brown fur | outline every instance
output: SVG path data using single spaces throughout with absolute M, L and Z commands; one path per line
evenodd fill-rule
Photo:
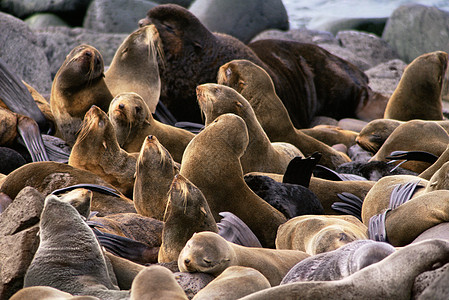
M 206 198 L 216 221 L 219 220 L 218 212 L 230 211 L 245 222 L 258 238 L 264 247 L 273 247 L 276 233 L 278 226 L 286 221 L 283 215 L 255 194 L 244 182 L 242 168 L 239 160 L 246 148 L 249 140 L 245 122 L 239 117 L 233 114 L 224 114 L 217 118 L 193 139 L 187 147 L 183 157 L 180 173 L 187 178 L 201 190 Z
M 295 250 L 282 250 L 259 248 L 241 246 L 228 242 L 216 233 L 208 232 L 202 232 L 193 235 L 179 255 L 178 264 L 181 272 L 204 272 L 217 276 L 230 266 L 237 266 L 250 267 L 255 269 L 262 273 L 268 280 L 272 286 L 278 285 L 287 272 L 298 262 L 310 256 L 304 252 Z

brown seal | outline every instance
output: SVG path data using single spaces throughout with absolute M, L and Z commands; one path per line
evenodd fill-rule
M 106 71 L 104 80 L 112 95 L 116 97 L 119 93 L 126 92 L 134 92 L 138 94 L 142 97 L 152 113 L 154 113 L 159 100 L 160 90 L 160 82 L 157 55 L 162 53 L 161 42 L 156 28 L 152 25 L 138 29 L 130 34 L 119 47 L 116 52 L 108 70 Z
M 76 138 L 78 132 L 85 114 L 89 110 L 92 105 L 96 105 L 106 112 L 110 102 L 113 98 L 104 80 L 104 68 L 103 59 L 98 50 L 91 46 L 83 44 L 74 48 L 68 55 L 55 76 L 52 86 L 50 102 L 51 109 L 58 129 L 63 139 L 70 145 L 74 145 Z
M 303 215 L 291 219 L 279 227 L 276 239 L 276 249 L 287 249 L 303 251 L 311 255 L 315 255 L 320 253 L 332 251 L 353 241 L 368 238 L 367 226 L 365 225 L 355 217 L 350 215 L 335 216 L 319 215 Z
M 188 299 L 184 291 L 176 281 L 174 275 L 171 271 L 164 267 L 156 265 L 152 265 L 140 271 L 133 281 L 130 293 L 130 300 L 135 300 L 146 299 L 150 300 L 165 299 L 171 299 L 176 300 L 180 299 L 184 300 Z
M 334 281 L 322 281 L 300 282 L 291 283 L 263 290 L 242 298 L 242 300 L 289 299 L 328 299 L 332 298 L 345 299 L 411 299 L 412 293 L 412 289 L 415 279 L 419 274 L 432 269 L 435 264 L 446 264 L 449 260 L 449 242 L 442 240 L 435 239 L 425 241 L 407 246 L 396 251 L 379 262 L 366 267 L 343 279 Z
M 282 53 L 275 53 L 280 59 L 273 63 L 270 56 L 273 52 L 270 46 L 267 55 L 262 55 L 257 43 L 253 43 L 247 46 L 231 36 L 211 32 L 188 10 L 176 5 L 168 4 L 158 6 L 148 11 L 147 17 L 139 22 L 141 25 L 154 24 L 159 32 L 163 45 L 165 60 L 165 69 L 161 70 L 161 100 L 178 120 L 185 120 L 201 122 L 200 113 L 196 105 L 195 89 L 197 85 L 205 83 L 215 82 L 216 74 L 220 66 L 234 59 L 247 59 L 264 68 L 272 77 L 279 95 L 286 107 L 295 126 L 299 128 L 307 127 L 311 119 L 318 113 L 325 112 L 322 108 L 327 108 L 327 112 L 332 112 L 334 99 L 339 99 L 338 106 L 335 111 L 341 112 L 343 107 L 346 114 L 353 115 L 355 110 L 369 99 L 370 91 L 367 78 L 363 73 L 351 64 L 340 59 L 315 45 L 281 41 L 269 41 L 280 48 Z M 325 76 L 321 79 L 317 79 L 315 83 L 313 78 L 321 78 L 320 74 Z M 332 87 L 336 88 L 337 92 L 331 93 Z M 323 65 L 323 61 L 329 62 Z
M 405 121 L 414 119 L 433 120 L 443 120 L 441 91 L 447 66 L 448 54 L 442 51 L 436 51 L 419 56 L 409 64 L 406 68 L 396 89 L 388 101 L 385 111 L 384 118 Z
M 369 161 L 389 161 L 385 158 L 390 155 L 392 151 L 410 151 L 415 150 L 428 152 L 438 156 L 444 152 L 449 142 L 449 135 L 441 126 L 434 122 L 429 122 L 418 120 L 413 120 L 402 124 L 393 131 L 378 151 Z M 403 164 L 400 167 L 411 170 L 417 173 L 420 173 L 430 166 L 431 163 L 410 161 Z M 426 142 L 422 142 L 424 138 Z
M 294 157 L 304 155 L 294 146 L 287 143 L 271 143 L 269 139 L 258 121 L 254 112 L 251 106 L 245 98 L 232 88 L 222 85 L 209 83 L 201 85 L 197 87 L 197 96 L 200 107 L 205 116 L 205 124 L 206 126 L 212 122 L 220 115 L 227 113 L 233 113 L 241 117 L 245 122 L 247 126 L 249 137 L 249 143 L 244 154 L 240 159 L 244 174 L 251 172 L 266 172 L 284 174 L 289 163 Z
M 194 298 L 196 300 L 207 300 L 212 298 L 221 299 L 238 299 L 242 297 L 261 290 L 266 289 L 271 287 L 270 283 L 263 274 L 253 268 L 238 266 L 231 266 L 227 268 L 217 277 L 204 288 L 197 293 Z
M 264 247 L 274 247 L 275 237 L 278 226 L 286 221 L 283 215 L 255 194 L 244 182 L 242 168 L 239 160 L 246 148 L 249 140 L 246 125 L 243 119 L 233 114 L 224 114 L 217 118 L 195 137 L 186 148 L 181 166 L 180 174 L 186 177 L 202 191 L 207 200 L 216 221 L 220 220 L 218 213 L 224 211 L 232 212 L 244 222 L 254 233 Z
M 319 164 L 335 169 L 340 164 L 350 161 L 349 157 L 333 149 L 329 146 L 295 128 L 284 105 L 277 95 L 275 89 L 273 82 L 268 74 L 262 68 L 251 62 L 246 60 L 235 60 L 221 66 L 218 73 L 218 83 L 232 87 L 244 97 L 251 105 L 260 123 L 270 140 L 274 142 L 285 142 L 293 144 L 306 155 L 310 155 L 317 151 L 323 154 Z
M 284 276 L 295 264 L 310 256 L 304 252 L 293 250 L 281 250 L 240 246 L 233 243 L 228 242 L 216 233 L 208 232 L 201 232 L 193 235 L 181 252 L 178 259 L 178 265 L 181 272 L 204 272 L 217 276 L 230 266 L 241 266 L 254 268 L 263 274 L 268 280 L 272 286 L 279 284 Z
M 109 108 L 108 115 L 115 130 L 118 142 L 123 149 L 130 153 L 140 151 L 144 140 L 148 135 L 153 135 L 157 137 L 160 142 L 170 153 L 176 162 L 181 162 L 183 153 L 187 145 L 194 136 L 194 134 L 186 130 L 162 123 L 154 119 L 150 111 L 140 95 L 132 92 L 125 92 L 117 95 L 112 101 Z
M 75 208 L 68 203 L 62 201 L 53 194 L 46 197 L 39 225 L 40 231 L 40 244 L 25 275 L 24 282 L 24 287 L 37 286 L 49 286 L 74 295 L 88 295 L 101 298 L 120 299 L 128 295 L 128 291 L 120 291 L 114 283 L 116 279 L 106 262 L 99 244 L 94 234 Z M 61 218 L 65 222 L 60 222 Z
M 136 210 L 139 214 L 157 219 L 163 221 L 165 211 L 167 204 L 168 193 L 174 177 L 179 170 L 168 151 L 161 145 L 155 136 L 148 136 L 143 143 L 137 162 L 136 169 L 136 175 L 133 193 L 133 199 Z
M 162 233 L 162 242 L 159 253 L 158 262 L 166 262 L 177 261 L 179 254 L 187 242 L 195 232 L 209 231 L 218 233 L 218 228 L 207 202 L 201 191 L 188 180 L 178 173 L 172 183 L 169 192 L 166 211 L 164 218 L 164 225 Z
M 81 130 L 72 149 L 69 159 L 69 165 L 92 172 L 114 186 L 127 196 L 132 198 L 132 192 L 134 184 L 134 176 L 136 168 L 136 157 L 129 154 L 119 147 L 114 129 L 110 121 L 105 112 L 95 105 L 89 109 L 84 118 Z
M 13 200 L 24 186 L 32 186 L 45 196 L 51 193 L 55 190 L 78 184 L 84 183 L 100 185 L 112 188 L 114 187 L 106 182 L 98 176 L 90 172 L 76 168 L 66 164 L 54 162 L 38 162 L 34 163 L 29 163 L 17 169 L 9 174 L 4 180 L 0 190 Z M 92 211 L 98 211 L 100 216 L 124 212 L 135 212 L 134 206 L 132 200 L 122 195 L 117 191 L 120 197 L 109 195 L 94 191 L 91 207 Z
M 99 300 L 99 298 L 91 296 L 74 296 L 70 294 L 48 286 L 36 286 L 32 287 L 28 287 L 20 290 L 11 297 L 10 300 L 40 300 L 45 299 L 50 300 L 54 299 L 65 300 Z

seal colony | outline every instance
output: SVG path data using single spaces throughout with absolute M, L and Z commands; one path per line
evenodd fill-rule
M 110 68 L 105 73 L 101 55 L 93 46 L 80 45 L 70 52 L 54 80 L 50 104 L 30 86 L 26 86 L 48 122 L 54 122 L 56 135 L 61 136 L 72 148 L 68 165 L 54 162 L 28 163 L 0 179 L 1 223 L 17 209 L 16 195 L 26 186 L 32 186 L 43 195 L 39 226 L 40 243 L 33 260 L 18 282 L 24 281 L 24 288 L 11 298 L 49 297 L 97 299 L 189 298 L 197 292 L 197 299 L 224 297 L 267 299 L 302 296 L 316 299 L 333 297 L 410 299 L 413 285 L 418 275 L 448 262 L 449 244 L 445 230 L 449 221 L 447 175 L 449 170 L 446 121 L 441 119 L 441 79 L 447 66 L 447 54 L 441 51 L 423 55 L 410 64 L 399 86 L 387 105 L 385 99 L 370 90 L 365 74 L 352 65 L 313 45 L 269 39 L 245 45 L 232 37 L 210 32 L 188 11 L 175 5 L 161 5 L 149 12 L 143 23 L 153 23 L 131 33 L 118 49 Z M 393 151 L 426 150 L 439 159 L 431 166 L 409 167 L 419 172 L 427 168 L 420 176 L 387 176 L 377 181 L 347 180 L 353 175 L 333 173 L 332 180 L 311 176 L 317 163 L 333 169 L 351 170 L 342 164 L 358 159 L 350 148 L 355 142 L 356 133 L 325 125 L 304 129 L 317 114 L 340 118 L 346 116 L 369 120 L 383 117 L 386 105 L 385 118 L 362 128 L 360 120 L 355 120 L 359 144 L 365 144 L 384 165 L 388 174 L 396 166 L 385 163 Z M 282 205 L 264 200 L 249 188 L 249 176 L 263 177 L 264 182 L 275 181 L 292 187 L 283 189 L 273 183 L 263 185 L 269 195 L 280 197 L 291 190 L 289 202 L 300 188 L 319 205 L 318 215 L 282 214 Z M 200 120 L 200 108 L 205 116 L 205 126 L 196 134 L 159 122 L 151 117 L 160 99 L 181 120 Z M 29 132 L 32 125 L 17 126 L 18 116 L 12 112 L 20 103 L 8 98 L 1 137 L 7 142 L 17 140 L 17 129 Z M 431 280 L 422 294 L 431 297 L 440 293 L 445 276 Z M 380 171 L 372 167 L 373 178 L 380 178 Z M 428 100 L 423 107 L 415 94 Z M 142 264 L 157 263 L 161 265 L 148 267 Z M 35 120 L 42 127 L 42 115 Z M 417 117 L 430 120 L 409 120 Z M 253 170 L 264 172 L 245 174 Z

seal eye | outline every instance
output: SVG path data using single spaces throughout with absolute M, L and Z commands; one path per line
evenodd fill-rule
M 225 74 L 228 80 L 229 80 L 232 74 L 232 72 L 231 68 L 227 68 L 225 72 Z
M 202 260 L 207 264 L 211 264 L 211 261 L 205 258 Z
M 142 108 L 140 106 L 136 106 L 135 109 L 135 110 L 137 114 L 141 112 Z
M 174 28 L 170 25 L 166 23 L 162 23 L 163 27 L 169 32 L 173 34 L 175 34 L 175 32 Z
M 98 122 L 98 126 L 100 127 L 104 127 L 104 122 L 105 121 L 101 120 Z

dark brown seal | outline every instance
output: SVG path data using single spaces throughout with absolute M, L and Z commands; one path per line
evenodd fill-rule
M 62 138 L 71 146 L 74 144 L 83 119 L 85 114 L 92 105 L 96 105 L 104 111 L 107 111 L 110 102 L 113 98 L 104 80 L 104 66 L 103 59 L 98 50 L 91 46 L 83 44 L 74 48 L 68 55 L 56 75 L 52 85 L 50 103 L 52 112 L 57 126 Z

